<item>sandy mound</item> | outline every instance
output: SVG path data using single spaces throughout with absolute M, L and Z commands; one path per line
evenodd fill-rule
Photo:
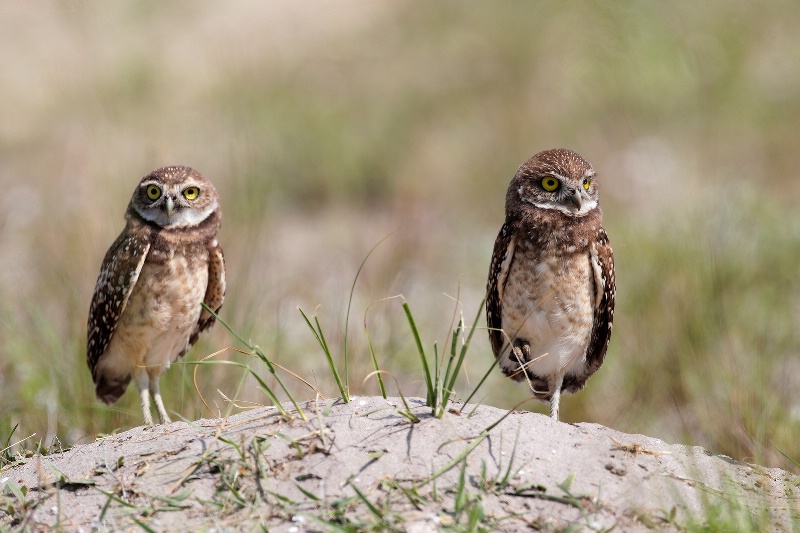
M 135 429 L 57 454 L 34 457 L 0 473 L 0 487 L 4 486 L 0 526 L 44 530 L 58 525 L 68 530 L 114 530 L 141 526 L 158 531 L 182 531 L 202 528 L 249 530 L 261 524 L 275 531 L 381 530 L 436 531 L 449 525 L 467 531 L 472 524 L 487 530 L 574 529 L 662 530 L 709 520 L 709 514 L 733 524 L 743 519 L 784 531 L 798 524 L 798 477 L 779 469 L 766 469 L 711 454 L 700 448 L 672 445 L 646 436 L 625 434 L 594 424 L 564 424 L 530 412 L 507 412 L 493 407 L 454 406 L 442 419 L 433 418 L 421 399 L 408 400 L 419 423 L 402 416 L 403 404 L 399 399 L 355 398 L 348 404 L 335 401 L 303 404 L 308 420 L 282 418 L 274 408 L 264 408 L 221 419 Z

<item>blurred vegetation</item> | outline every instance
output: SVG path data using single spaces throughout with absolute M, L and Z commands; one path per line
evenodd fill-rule
M 221 316 L 275 359 L 332 395 L 337 394 L 327 363 L 295 307 L 316 311 L 332 347 L 341 350 L 347 298 L 358 266 L 375 243 L 392 233 L 368 261 L 356 288 L 348 341 L 353 394 L 376 394 L 376 382 L 360 383 L 371 369 L 363 328 L 366 324 L 380 364 L 397 376 L 406 395 L 424 392 L 415 346 L 398 300 L 378 301 L 402 293 L 410 303 L 426 347 L 446 342 L 457 293 L 470 320 L 482 298 L 493 240 L 502 221 L 505 189 L 517 166 L 538 150 L 565 145 L 583 154 L 599 172 L 605 222 L 616 253 L 618 296 L 615 329 L 606 363 L 582 393 L 565 398 L 561 416 L 708 448 L 740 459 L 797 470 L 779 451 L 800 459 L 800 211 L 796 208 L 800 103 L 800 3 L 719 2 L 618 2 L 358 2 L 329 4 L 232 2 L 17 3 L 0 6 L 0 206 L 0 439 L 36 434 L 43 445 L 76 443 L 141 422 L 135 393 L 108 408 L 95 399 L 84 353 L 86 312 L 103 254 L 123 226 L 122 215 L 136 180 L 158 165 L 192 165 L 214 181 L 222 197 L 225 223 L 220 238 L 228 259 L 229 290 Z M 168 371 L 163 386 L 167 407 L 190 419 L 208 415 L 193 388 L 191 363 Z M 222 412 L 242 376 L 233 366 L 199 367 L 200 392 Z M 467 392 L 492 361 L 487 337 L 480 333 L 473 344 L 459 394 Z M 486 388 L 484 402 L 508 408 L 527 396 L 524 387 L 502 381 L 499 372 Z M 193 362 L 236 341 L 217 327 L 186 358 Z M 240 399 L 267 402 L 249 380 Z M 301 399 L 312 393 L 295 382 Z M 217 358 L 244 358 L 229 351 Z

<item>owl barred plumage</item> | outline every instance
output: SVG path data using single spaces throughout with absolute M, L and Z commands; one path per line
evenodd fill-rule
M 161 424 L 170 422 L 160 394 L 159 381 L 161 374 L 193 345 L 201 332 L 213 325 L 214 317 L 200 306 L 203 301 L 212 309 L 219 310 L 223 303 L 226 283 L 224 257 L 216 238 L 221 222 L 221 211 L 216 190 L 210 182 L 190 167 L 174 166 L 158 169 L 143 178 L 136 188 L 126 211 L 126 227 L 105 255 L 91 303 L 88 324 L 87 362 L 92 374 L 97 396 L 106 403 L 113 403 L 123 394 L 132 378 L 138 387 L 145 425 L 152 425 L 149 400 L 152 395 Z
M 538 153 L 521 166 L 510 183 L 506 198 L 506 219 L 495 242 L 487 286 L 486 312 L 492 349 L 504 373 L 519 381 L 526 379 L 537 398 L 550 404 L 551 418 L 558 419 L 561 392 L 577 392 L 603 363 L 612 329 L 615 295 L 615 282 L 613 253 L 602 222 L 595 171 L 581 156 L 569 150 L 557 149 Z

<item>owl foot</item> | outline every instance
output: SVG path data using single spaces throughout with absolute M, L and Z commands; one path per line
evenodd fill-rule
M 519 370 L 512 376 L 514 380 L 521 381 L 524 379 L 528 382 L 530 388 L 536 398 L 542 401 L 548 401 L 550 397 L 548 383 L 544 380 L 532 373 L 528 367 L 540 358 L 531 359 L 530 345 L 527 341 L 520 339 L 515 339 L 512 345 L 512 352 L 510 357 L 519 364 Z
M 165 409 L 160 391 L 159 377 L 151 378 L 149 385 L 149 390 L 154 400 L 158 413 L 160 424 L 167 424 L 172 422 Z
M 145 368 L 138 368 L 134 374 L 134 379 L 139 393 L 143 417 L 144 425 L 149 427 L 154 425 L 150 407 L 150 397 L 152 397 L 156 406 L 160 424 L 166 424 L 172 422 L 165 409 L 160 391 L 160 387 L 159 382 L 160 376 L 150 376 Z

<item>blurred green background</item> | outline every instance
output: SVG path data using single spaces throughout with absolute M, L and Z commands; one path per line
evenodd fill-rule
M 800 191 L 800 2 L 701 2 L 246 2 L 242 1 L 6 3 L 0 6 L 0 306 L 0 439 L 27 437 L 46 446 L 90 441 L 95 434 L 138 425 L 142 418 L 134 392 L 110 408 L 96 400 L 85 360 L 85 317 L 103 254 L 124 225 L 122 216 L 136 182 L 153 168 L 170 164 L 191 165 L 214 181 L 222 198 L 224 221 L 220 239 L 227 256 L 229 291 L 221 316 L 273 358 L 333 396 L 338 394 L 324 358 L 296 308 L 317 314 L 332 346 L 341 355 L 347 301 L 356 271 L 371 248 L 390 233 L 367 262 L 355 290 L 349 335 L 351 385 L 354 394 L 376 394 L 365 340 L 365 319 L 380 365 L 397 376 L 405 395 L 424 394 L 423 373 L 398 299 L 381 299 L 402 293 L 412 308 L 428 351 L 445 343 L 454 312 L 461 309 L 470 323 L 482 299 L 494 237 L 502 222 L 505 188 L 519 165 L 542 148 L 569 147 L 581 153 L 598 170 L 605 221 L 616 254 L 618 295 L 614 332 L 606 362 L 581 393 L 564 399 L 561 417 L 708 448 L 744 460 L 796 469 L 780 452 L 800 460 L 800 211 L 796 197 Z M 198 387 L 216 413 L 206 411 L 192 384 L 193 364 L 178 364 L 163 379 L 167 407 L 190 419 L 224 413 L 244 373 L 233 366 L 199 366 Z M 493 360 L 485 331 L 479 331 L 457 391 L 463 399 Z M 505 381 L 497 370 L 479 395 L 485 403 L 509 408 L 527 396 L 525 386 Z M 186 358 L 192 362 L 237 342 L 218 326 Z M 241 402 L 268 402 L 249 379 L 238 396 Z M 292 380 L 298 398 L 313 399 L 313 392 Z M 248 360 L 228 351 L 216 359 Z

